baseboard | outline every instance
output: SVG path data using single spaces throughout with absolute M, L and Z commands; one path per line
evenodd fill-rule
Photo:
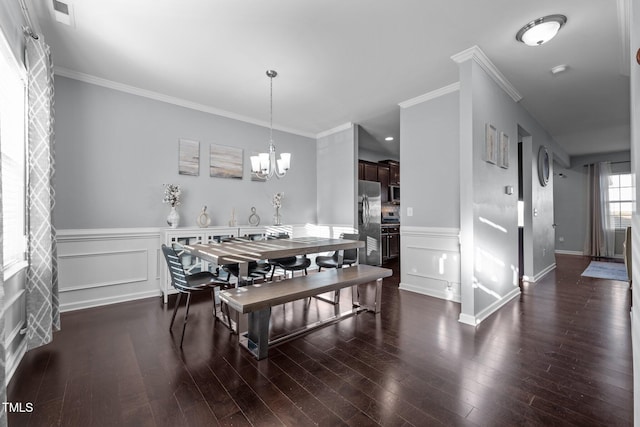
M 462 323 L 473 326 L 477 326 L 479 324 L 484 320 L 496 312 L 505 305 L 512 300 L 517 297 L 521 294 L 520 288 L 516 287 L 502 298 L 496 301 L 492 304 L 483 310 L 475 316 L 467 314 L 461 313 L 458 320 Z
M 441 299 L 448 300 L 455 302 L 460 303 L 460 296 L 455 294 L 453 291 L 449 292 L 445 291 L 440 291 L 433 289 L 424 288 L 423 286 L 417 286 L 401 282 L 399 285 L 399 289 Z M 457 288 L 459 288 L 460 284 L 456 284 Z
M 132 293 L 108 297 L 89 300 L 84 300 L 77 302 L 61 304 L 60 309 L 61 312 L 66 312 L 95 307 L 142 299 L 153 297 L 159 297 L 163 293 L 159 290 L 148 291 L 136 293 Z
M 547 267 L 537 274 L 532 278 L 528 276 L 523 276 L 523 280 L 530 283 L 534 283 L 540 280 L 541 279 L 550 272 L 554 270 L 556 267 L 556 263 L 555 263 L 548 266 Z
M 476 327 L 475 326 L 477 325 L 475 317 L 467 314 L 461 313 L 459 316 L 459 322 L 465 324 Z
M 9 358 L 5 362 L 5 386 L 8 385 L 12 377 L 16 371 L 22 359 L 26 352 L 27 344 L 27 340 L 25 337 L 15 353 L 9 355 Z
M 584 252 L 580 251 L 561 250 L 557 249 L 555 250 L 555 254 L 569 255 L 576 256 L 584 256 Z

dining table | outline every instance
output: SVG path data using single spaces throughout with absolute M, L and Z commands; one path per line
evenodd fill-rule
M 238 264 L 239 272 L 236 287 L 252 284 L 252 278 L 248 277 L 249 263 L 257 261 L 334 251 L 338 251 L 338 268 L 342 265 L 344 250 L 365 247 L 365 242 L 357 240 L 308 236 L 293 238 L 268 238 L 261 240 L 254 240 L 243 238 L 233 238 L 223 241 L 182 245 L 184 252 L 219 266 L 230 264 Z M 247 321 L 240 316 L 235 318 L 237 323 L 236 332 L 242 331 Z M 230 323 L 228 326 L 233 329 Z
M 341 266 L 344 250 L 359 248 L 364 248 L 365 244 L 363 241 L 337 238 L 313 237 L 300 237 L 296 238 L 253 240 L 241 238 L 234 238 L 219 242 L 201 243 L 183 246 L 184 252 L 219 266 L 230 264 L 239 264 L 238 286 L 243 286 L 249 281 L 248 274 L 248 266 L 250 262 L 264 260 L 333 251 L 339 251 L 338 264 Z

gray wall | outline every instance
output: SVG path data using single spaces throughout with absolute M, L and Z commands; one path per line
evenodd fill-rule
M 556 229 L 555 244 L 556 251 L 583 252 L 586 234 L 587 208 L 587 171 L 584 165 L 594 163 L 607 161 L 616 162 L 630 162 L 611 164 L 612 171 L 620 173 L 631 171 L 631 155 L 630 151 L 594 155 L 571 157 L 571 168 L 565 168 L 559 165 L 555 165 L 554 172 L 554 204 Z M 616 243 L 617 253 L 621 253 L 621 239 L 619 235 Z M 564 238 L 563 243 L 560 238 Z
M 25 25 L 20 6 L 18 0 L 13 0 L 9 1 L 4 1 L 0 2 L 0 28 L 8 42 L 10 48 L 13 52 L 14 56 L 18 59 L 21 64 L 24 64 L 24 54 L 25 42 L 22 29 L 22 26 Z
M 357 182 L 357 146 L 356 125 L 351 128 L 319 138 L 317 144 L 317 212 L 319 224 L 335 224 L 352 226 L 357 228 L 356 214 Z
M 183 189 L 183 203 L 179 208 L 182 226 L 193 226 L 203 205 L 207 205 L 214 225 L 227 225 L 234 208 L 239 225 L 247 224 L 251 206 L 255 206 L 263 224 L 272 224 L 273 210 L 271 199 L 276 192 L 285 192 L 281 213 L 284 223 L 316 223 L 316 142 L 312 139 L 274 130 L 274 140 L 278 152 L 292 152 L 291 169 L 284 178 L 261 182 L 251 182 L 249 157 L 251 152 L 267 151 L 269 134 L 267 128 L 166 103 L 63 77 L 55 76 L 56 103 L 55 107 L 56 159 L 54 225 L 60 229 L 150 227 L 165 226 L 169 207 L 162 203 L 164 183 L 180 184 Z M 210 143 L 244 148 L 244 176 L 242 180 L 209 177 L 209 147 Z M 180 138 L 200 141 L 200 175 L 195 177 L 178 174 L 178 142 Z
M 565 161 L 569 158 L 521 105 L 513 101 L 475 60 L 471 59 L 460 64 L 460 118 L 461 230 L 462 318 L 470 320 L 498 306 L 501 300 L 517 289 L 518 248 L 517 207 L 517 139 L 521 126 L 530 135 L 529 144 L 530 150 L 524 172 L 529 188 L 525 194 L 525 218 L 529 218 L 530 239 L 525 240 L 525 246 L 529 246 L 531 257 L 525 264 L 525 273 L 533 277 L 554 265 L 553 212 L 553 180 L 545 187 L 540 186 L 532 177 L 537 167 L 536 159 L 533 155 L 541 145 L 547 146 L 552 154 Z M 509 169 L 503 169 L 484 160 L 485 138 L 485 127 L 488 122 L 494 125 L 499 135 L 501 131 L 509 135 Z M 505 194 L 505 186 L 514 186 L 514 195 Z M 533 216 L 533 209 L 537 209 L 537 216 Z
M 394 156 L 365 148 L 360 147 L 358 150 L 358 156 L 357 154 L 358 159 L 367 161 L 376 162 L 387 160 L 395 160 L 399 161 L 401 158 Z
M 401 138 L 402 143 L 400 155 L 402 191 L 401 225 L 412 226 L 459 228 L 460 211 L 459 140 L 459 94 L 457 91 L 401 110 L 400 119 Z M 407 207 L 413 207 L 413 216 L 407 216 Z

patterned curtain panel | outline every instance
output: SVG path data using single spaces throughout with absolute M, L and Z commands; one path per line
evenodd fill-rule
M 6 402 L 7 400 L 5 382 L 6 382 L 5 373 L 5 362 L 6 354 L 4 345 L 0 345 L 0 402 Z M 0 276 L 0 336 L 5 337 L 5 298 L 3 276 L 1 273 Z M 3 218 L 0 214 L 0 266 L 4 266 L 3 255 Z M 5 405 L 0 405 L 0 426 L 7 426 L 7 416 L 5 408 Z M 3 212 L 2 207 L 2 186 L 1 161 L 0 163 L 0 212 Z M 1 139 L 0 144 L 2 144 Z
M 54 172 L 53 90 L 53 70 L 49 47 L 41 39 L 37 40 L 30 37 L 27 40 L 26 59 L 28 74 L 28 113 L 29 157 L 28 220 L 28 250 L 29 266 L 27 274 L 26 295 L 27 323 L 27 349 L 32 349 L 51 342 L 53 338 L 53 331 L 60 329 L 58 293 L 56 238 L 51 215 L 55 201 L 52 180 Z

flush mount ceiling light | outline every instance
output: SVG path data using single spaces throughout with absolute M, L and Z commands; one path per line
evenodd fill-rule
M 385 140 L 386 141 L 393 141 L 394 139 L 394 137 L 388 136 L 390 137 L 386 137 Z
M 555 14 L 542 17 L 530 22 L 520 29 L 516 35 L 517 40 L 531 46 L 538 46 L 547 42 L 553 38 L 567 21 L 566 15 Z
M 269 70 L 265 73 L 270 79 L 270 124 L 269 151 L 266 153 L 261 153 L 257 156 L 250 156 L 252 168 L 252 172 L 262 179 L 269 179 L 275 176 L 279 178 L 284 177 L 290 167 L 290 163 L 291 153 L 281 153 L 280 158 L 276 160 L 275 146 L 273 142 L 273 78 L 277 76 L 277 72 L 273 70 Z

